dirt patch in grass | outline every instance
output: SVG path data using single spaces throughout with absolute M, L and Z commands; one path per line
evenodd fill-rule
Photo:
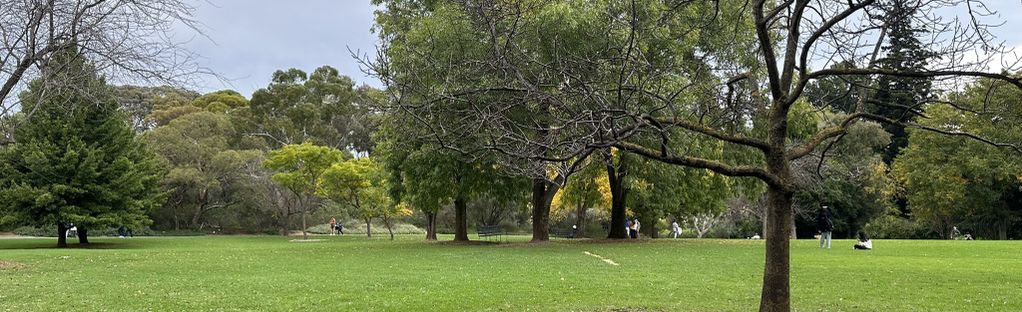
M 0 270 L 17 269 L 22 269 L 28 267 L 28 265 L 22 263 L 10 261 L 6 261 L 0 260 Z

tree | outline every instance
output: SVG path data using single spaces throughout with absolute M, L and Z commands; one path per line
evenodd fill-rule
M 821 155 L 822 147 L 848 131 L 852 125 L 867 120 L 962 136 L 908 120 L 894 119 L 867 111 L 860 100 L 854 112 L 835 125 L 799 124 L 794 106 L 801 101 L 809 83 L 831 77 L 847 77 L 862 98 L 883 77 L 954 79 L 993 78 L 1022 89 L 1022 80 L 1004 75 L 974 70 L 975 64 L 956 59 L 915 68 L 879 68 L 875 60 L 883 56 L 880 47 L 890 26 L 885 7 L 872 0 L 846 2 L 770 1 L 671 2 L 667 1 L 598 2 L 565 0 L 486 3 L 450 1 L 382 1 L 387 9 L 376 17 L 384 44 L 380 57 L 368 65 L 395 94 L 397 111 L 412 116 L 439 141 L 464 137 L 479 138 L 479 144 L 461 150 L 467 153 L 482 151 L 545 163 L 567 163 L 609 146 L 665 163 L 708 170 L 731 177 L 755 178 L 767 186 L 765 261 L 760 311 L 790 311 L 790 238 L 793 219 L 793 196 L 799 189 L 792 171 L 793 163 L 811 155 Z M 992 42 L 987 23 L 940 19 L 932 12 L 972 3 L 958 0 L 938 3 L 906 3 L 924 12 L 918 17 L 936 30 L 923 45 L 942 55 L 968 54 L 980 47 L 994 54 L 1005 50 Z M 670 142 L 695 136 L 717 141 L 726 149 L 758 157 L 720 158 L 689 151 Z M 871 60 L 859 68 L 829 68 L 829 60 Z M 968 9 L 975 21 L 983 19 L 983 13 Z M 440 127 L 434 116 L 445 116 L 449 122 Z M 1017 144 L 996 144 L 1018 149 Z
M 68 223 L 74 223 L 78 229 L 79 243 L 88 244 L 88 229 L 116 226 L 142 227 L 151 221 L 145 214 L 152 208 L 161 204 L 163 199 L 157 184 L 162 173 L 154 155 L 136 138 L 125 117 L 119 110 L 109 87 L 74 50 L 65 50 L 55 61 L 75 68 L 63 68 L 58 71 L 44 71 L 43 75 L 60 75 L 74 73 L 66 83 L 54 85 L 43 84 L 53 79 L 35 80 L 22 95 L 22 103 L 35 103 L 31 110 L 35 112 L 34 121 L 14 130 L 16 142 L 0 150 L 0 209 L 8 215 L 5 219 L 39 226 L 57 224 L 58 247 L 66 247 L 65 231 Z
M 1008 239 L 1009 229 L 1022 218 L 1022 207 L 1017 196 L 1022 175 L 1022 161 L 1016 153 L 962 137 L 950 137 L 928 132 L 910 130 L 908 146 L 894 164 L 893 172 L 902 186 L 912 215 L 916 219 L 927 224 L 943 238 L 950 238 L 951 227 L 967 225 L 978 235 L 982 232 L 987 238 Z M 1022 137 L 1022 106 L 1019 106 L 1020 91 L 993 80 L 982 80 L 969 86 L 962 92 L 949 96 L 969 112 L 964 113 L 952 107 L 942 106 L 926 107 L 928 118 L 921 123 L 955 133 L 969 133 L 1004 142 L 1018 142 Z
M 180 84 L 192 75 L 205 71 L 195 63 L 196 56 L 173 39 L 173 24 L 183 25 L 201 34 L 199 24 L 193 20 L 194 7 L 184 0 L 128 1 L 108 1 L 104 0 L 74 1 L 59 0 L 43 1 L 2 0 L 0 4 L 0 16 L 4 16 L 3 29 L 0 33 L 0 44 L 5 55 L 0 61 L 0 123 L 14 120 L 6 118 L 20 111 L 24 116 L 12 124 L 0 127 L 12 131 L 21 125 L 33 122 L 34 108 L 40 108 L 51 94 L 59 99 L 64 96 L 48 93 L 41 93 L 31 99 L 38 103 L 28 103 L 11 95 L 23 87 L 28 80 L 44 79 L 43 84 L 50 86 L 62 84 L 61 89 L 70 87 L 68 76 L 81 74 L 72 60 L 56 56 L 71 48 L 107 77 L 128 80 Z M 10 144 L 11 132 L 0 134 L 0 144 Z M 44 70 L 62 72 L 64 75 L 43 75 Z
M 925 71 L 930 61 L 937 58 L 938 54 L 927 49 L 920 39 L 930 35 L 924 26 L 914 25 L 915 19 L 921 13 L 919 5 L 906 0 L 893 0 L 879 5 L 883 8 L 883 17 L 886 28 L 886 37 L 888 44 L 880 49 L 886 54 L 877 61 L 879 68 L 895 71 L 908 72 Z M 910 121 L 922 114 L 922 107 L 932 99 L 933 95 L 931 91 L 933 77 L 902 77 L 885 75 L 878 78 L 875 93 L 869 101 L 867 111 L 899 122 Z M 890 145 L 884 149 L 884 162 L 890 166 L 901 150 L 908 145 L 908 136 L 904 126 L 894 123 L 884 123 L 884 129 L 891 134 Z
M 306 213 L 314 207 L 312 202 L 315 198 L 321 175 L 335 163 L 339 162 L 347 157 L 342 151 L 328 147 L 314 145 L 309 142 L 295 145 L 286 145 L 276 150 L 271 151 L 263 164 L 267 168 L 276 172 L 272 177 L 273 181 L 285 187 L 297 196 L 298 205 L 302 219 L 302 225 L 303 239 L 308 239 L 306 230 L 307 226 Z
M 148 87 L 128 85 L 113 86 L 114 94 L 121 108 L 128 116 L 131 124 L 136 133 L 142 133 L 158 126 L 154 119 L 150 117 L 158 107 L 157 102 L 162 104 L 158 106 L 166 106 L 164 103 L 171 99 L 184 103 L 190 102 L 201 95 L 193 91 L 169 86 Z
M 392 241 L 394 239 L 391 220 L 395 217 L 409 215 L 410 211 L 406 206 L 393 203 L 387 193 L 385 176 L 381 166 L 375 161 L 369 158 L 359 158 L 333 164 L 323 172 L 322 178 L 318 183 L 317 194 L 333 201 L 347 206 L 366 223 L 366 232 L 368 237 L 372 237 L 371 232 L 371 222 L 373 218 L 381 217 L 387 227 Z
M 187 222 L 193 229 L 200 230 L 206 225 L 206 216 L 218 210 L 228 209 L 244 201 L 240 194 L 247 194 L 246 189 L 253 186 L 248 181 L 260 175 L 263 152 L 256 150 L 242 150 L 234 149 L 231 143 L 235 135 L 234 128 L 226 115 L 209 112 L 197 112 L 174 119 L 169 124 L 155 129 L 145 135 L 145 139 L 164 160 L 169 170 L 161 182 L 170 195 L 170 199 L 164 208 L 177 229 L 182 221 Z
M 375 128 L 375 117 L 371 109 L 373 101 L 378 100 L 381 96 L 379 92 L 369 87 L 356 88 L 353 81 L 349 77 L 341 75 L 335 68 L 324 66 L 318 68 L 309 75 L 298 69 L 279 70 L 274 72 L 270 85 L 266 88 L 257 90 L 252 96 L 251 105 L 252 128 L 248 134 L 265 138 L 274 149 L 285 145 L 309 142 L 338 149 L 351 150 L 358 152 L 369 152 L 372 148 L 369 135 Z
M 589 211 L 610 208 L 611 197 L 608 179 L 605 169 L 599 163 L 587 166 L 580 171 L 557 195 L 551 203 L 551 214 L 567 220 L 573 214 L 575 219 L 573 224 L 577 225 L 577 236 L 584 237 L 588 234 L 587 226 L 593 221 L 594 214 Z

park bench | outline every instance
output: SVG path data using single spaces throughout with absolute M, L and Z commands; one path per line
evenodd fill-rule
M 564 229 L 552 229 L 554 228 L 550 229 L 550 235 L 555 237 L 570 238 L 568 239 L 575 238 L 575 234 L 573 229 L 568 228 Z
M 487 237 L 486 238 L 495 236 L 499 238 L 507 233 L 498 225 L 484 225 L 482 226 L 477 226 L 477 234 L 479 238 Z

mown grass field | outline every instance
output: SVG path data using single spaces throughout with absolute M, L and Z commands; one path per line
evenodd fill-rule
M 476 244 L 426 243 L 417 236 L 402 236 L 396 241 L 355 236 L 317 237 L 318 242 L 292 242 L 290 238 L 267 236 L 130 238 L 96 238 L 96 249 L 54 249 L 54 240 L 0 240 L 0 311 L 143 311 L 253 310 L 386 311 L 754 311 L 758 305 L 763 257 L 763 241 L 742 240 L 644 240 L 636 242 L 559 241 L 538 245 L 514 242 L 494 245 Z M 799 311 L 1022 311 L 1022 241 L 875 241 L 875 251 L 853 251 L 851 241 L 835 241 L 833 250 L 818 250 L 816 241 L 793 241 L 792 264 L 793 307 Z M 610 264 L 584 252 L 595 253 L 620 265 Z

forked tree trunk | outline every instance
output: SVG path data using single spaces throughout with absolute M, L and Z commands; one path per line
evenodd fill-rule
M 549 217 L 550 203 L 548 193 L 551 191 L 546 180 L 542 178 L 537 178 L 533 180 L 532 200 L 533 210 L 532 216 L 533 222 L 533 231 L 532 242 L 542 242 L 549 241 Z
M 459 195 L 454 201 L 455 215 L 455 241 L 469 241 L 468 235 L 467 224 L 467 203 L 463 196 Z
M 66 225 L 62 222 L 57 222 L 57 228 L 58 240 L 57 245 L 59 248 L 63 248 L 67 247 L 67 243 L 66 238 L 67 230 Z
M 78 225 L 77 230 L 77 235 L 79 239 L 79 244 L 82 245 L 89 244 L 88 237 L 88 229 L 84 227 Z
M 386 216 L 384 216 L 383 219 L 384 223 L 387 228 L 389 236 L 390 236 L 390 240 L 394 241 L 394 235 L 390 218 Z
M 437 240 L 436 229 L 436 214 L 431 212 L 427 212 L 426 215 L 427 220 L 426 227 L 426 240 L 433 241 Z

